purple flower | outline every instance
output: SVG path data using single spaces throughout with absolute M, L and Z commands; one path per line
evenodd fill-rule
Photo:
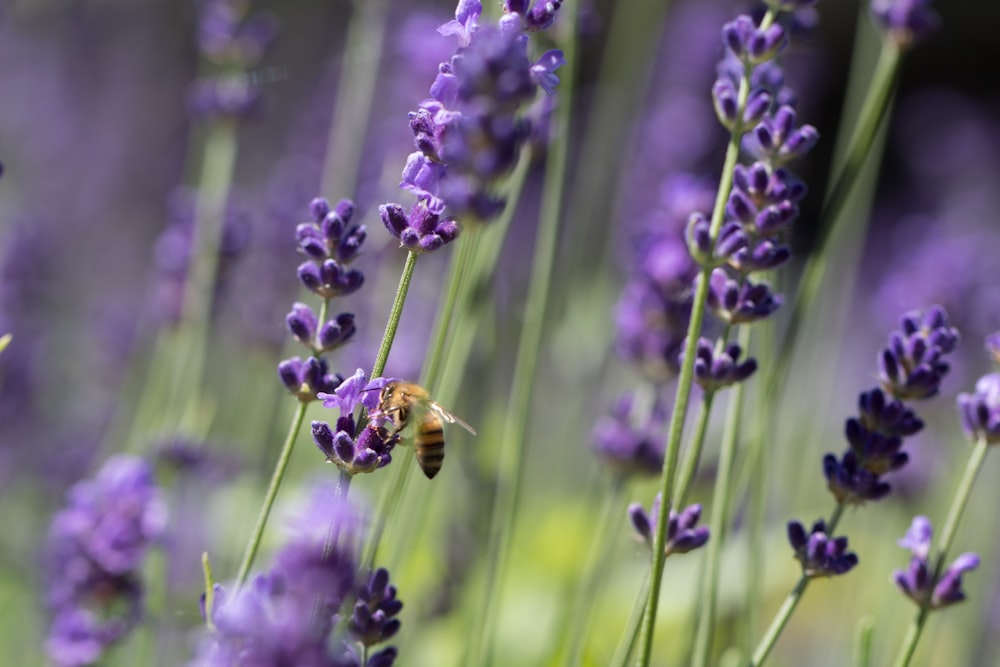
M 940 23 L 940 16 L 931 6 L 931 0 L 872 0 L 871 5 L 872 16 L 876 24 L 886 35 L 890 39 L 895 42 L 902 48 L 910 48 L 916 43 L 925 39 L 937 29 Z
M 89 664 L 111 645 L 124 637 L 141 615 L 142 586 L 138 575 L 151 545 L 162 536 L 166 523 L 166 508 L 154 483 L 152 469 L 142 460 L 121 454 L 108 459 L 93 479 L 79 482 L 69 490 L 66 506 L 56 514 L 49 529 L 44 558 L 48 573 L 46 601 L 53 619 L 46 645 L 52 659 L 59 665 Z
M 716 268 L 711 272 L 709 293 L 707 299 L 707 307 L 720 319 L 730 324 L 746 324 L 762 319 L 770 315 L 779 308 L 783 301 L 782 295 L 773 292 L 767 283 L 753 283 L 746 279 L 739 281 L 730 278 L 723 268 Z
M 958 340 L 958 331 L 949 325 L 946 312 L 939 306 L 933 306 L 923 313 L 915 312 L 909 313 L 902 318 L 899 331 L 890 332 L 888 346 L 881 351 L 878 359 L 879 379 L 885 391 L 900 399 L 928 398 L 937 394 L 942 380 L 950 369 L 949 364 L 943 361 L 943 357 L 954 350 Z
M 387 230 L 400 241 L 400 246 L 417 253 L 432 252 L 457 238 L 459 231 L 458 223 L 452 219 L 444 218 L 441 211 L 434 211 L 428 201 L 422 199 L 415 204 L 408 214 L 401 205 L 391 203 L 379 206 L 379 213 Z
M 317 399 L 319 393 L 332 393 L 343 381 L 343 377 L 329 372 L 327 362 L 321 357 L 308 357 L 304 361 L 299 357 L 293 357 L 282 361 L 278 365 L 278 376 L 289 392 L 299 400 L 303 402 L 310 402 Z
M 750 153 L 759 159 L 765 159 L 775 165 L 780 165 L 803 156 L 815 145 L 819 138 L 817 129 L 809 124 L 795 127 L 796 117 L 795 109 L 788 105 L 783 105 L 772 115 L 765 115 L 747 139 L 752 139 L 748 145 Z
M 353 612 L 348 624 L 349 631 L 365 646 L 371 646 L 386 641 L 397 633 L 400 627 L 400 622 L 396 617 L 404 605 L 396 597 L 396 587 L 389 584 L 389 572 L 382 567 L 374 572 L 360 588 Z
M 795 552 L 795 556 L 802 566 L 803 573 L 810 578 L 829 577 L 845 574 L 858 564 L 858 557 L 852 552 L 848 552 L 848 538 L 844 536 L 834 538 L 828 535 L 824 520 L 817 520 L 807 535 L 804 525 L 797 521 L 789 521 L 787 529 L 789 541 Z
M 656 475 L 662 470 L 664 450 L 663 437 L 667 414 L 663 406 L 654 405 L 647 420 L 640 422 L 633 414 L 636 402 L 634 396 L 628 395 L 621 398 L 610 415 L 600 417 L 595 423 L 592 435 L 593 448 L 598 457 L 614 471 L 624 477 L 635 474 Z
M 741 223 L 733 221 L 725 223 L 719 231 L 717 240 L 713 241 L 710 234 L 711 223 L 701 212 L 695 212 L 689 217 L 686 233 L 687 246 L 692 258 L 702 266 L 709 266 L 716 267 L 724 263 L 746 247 L 748 239 Z
M 709 530 L 706 526 L 696 527 L 702 510 L 701 504 L 692 504 L 678 514 L 674 510 L 670 511 L 664 549 L 666 555 L 686 553 L 704 546 L 709 538 Z M 648 514 L 640 503 L 632 503 L 628 509 L 630 519 L 639 537 L 651 548 L 653 547 L 654 535 L 661 506 L 661 494 L 657 494 Z
M 989 444 L 1000 442 L 1000 373 L 992 373 L 982 376 L 977 382 L 973 394 L 962 393 L 958 395 L 957 401 L 961 423 L 964 431 L 972 439 L 985 439 Z
M 839 461 L 834 454 L 827 454 L 823 460 L 823 468 L 829 489 L 839 504 L 847 504 L 860 505 L 867 501 L 881 500 L 891 492 L 891 485 L 881 479 L 880 475 L 864 468 L 853 450 L 847 450 Z
M 714 393 L 720 389 L 745 380 L 753 374 L 758 366 L 755 358 L 749 358 L 742 361 L 738 361 L 742 351 L 740 346 L 736 343 L 730 343 L 722 351 L 717 354 L 713 343 L 707 339 L 701 337 L 697 343 L 694 369 L 695 381 L 707 393 Z
M 407 248 L 416 252 L 432 252 L 455 238 L 459 230 L 453 219 L 441 219 L 446 205 L 451 215 L 462 219 L 487 220 L 501 213 L 506 201 L 494 194 L 498 183 L 514 168 L 524 144 L 531 137 L 531 123 L 521 109 L 532 101 L 539 87 L 550 94 L 558 82 L 555 70 L 565 63 L 560 51 L 547 51 L 533 64 L 527 56 L 527 33 L 549 27 L 561 2 L 547 2 L 529 9 L 526 3 L 510 3 L 498 25 L 480 25 L 481 6 L 478 1 L 460 0 L 454 19 L 439 28 L 440 34 L 457 36 L 459 49 L 451 59 L 441 64 L 430 90 L 431 98 L 408 116 L 418 152 L 408 158 L 400 187 L 413 191 L 419 200 L 407 219 L 401 206 L 381 207 L 382 217 L 388 230 Z
M 758 64 L 774 58 L 789 43 L 784 30 L 781 25 L 776 23 L 764 29 L 759 28 L 751 17 L 747 15 L 741 15 L 732 21 L 725 24 L 722 30 L 722 40 L 725 47 L 738 58 L 748 64 Z
M 929 558 L 933 535 L 933 529 L 928 517 L 916 516 L 905 536 L 898 542 L 899 546 L 910 549 L 912 555 L 910 564 L 906 571 L 898 570 L 893 571 L 892 579 L 899 589 L 919 606 L 931 610 L 939 609 L 963 601 L 966 597 L 962 587 L 962 575 L 966 572 L 976 569 L 981 561 L 976 553 L 964 553 L 954 560 L 935 581 L 933 578 L 933 570 Z
M 399 440 L 398 435 L 390 432 L 375 417 L 374 412 L 378 406 L 380 389 L 393 379 L 381 377 L 369 383 L 363 369 L 358 369 L 355 374 L 341 383 L 334 391 L 320 396 L 324 401 L 324 407 L 340 409 L 340 416 L 333 428 L 327 422 L 317 421 L 312 422 L 312 433 L 314 441 L 327 460 L 349 474 L 369 473 L 390 463 L 392 450 Z M 359 405 L 370 411 L 371 422 L 359 433 L 354 414 Z
M 334 498 L 331 488 L 325 487 L 317 490 L 291 518 L 292 538 L 279 551 L 271 568 L 251 579 L 249 583 L 234 593 L 216 585 L 212 609 L 205 609 L 204 595 L 201 602 L 202 611 L 211 621 L 212 633 L 200 643 L 194 665 L 201 667 L 235 667 L 239 665 L 304 665 L 310 667 L 359 667 L 360 663 L 349 636 L 340 630 L 339 615 L 346 604 L 350 605 L 363 582 L 358 570 L 363 524 L 356 508 Z M 337 536 L 332 545 L 327 543 L 328 535 Z

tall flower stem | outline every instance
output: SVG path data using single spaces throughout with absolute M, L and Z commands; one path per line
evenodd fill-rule
M 563 619 L 570 625 L 555 636 L 565 638 L 565 648 L 566 664 L 573 665 L 582 664 L 590 618 L 603 580 L 608 568 L 615 544 L 613 537 L 614 529 L 621 525 L 621 507 L 625 486 L 624 479 L 616 476 L 612 481 L 609 491 L 603 494 L 604 499 L 582 579 L 572 604 L 563 615 Z
M 236 579 L 236 586 L 240 587 L 245 583 L 257 553 L 263 533 L 276 497 L 284 476 L 290 457 L 305 415 L 307 403 L 299 401 L 289 427 L 288 433 L 283 444 L 253 531 L 244 552 L 238 571 Z
M 209 126 L 201 153 L 198 194 L 195 206 L 195 222 L 191 250 L 191 258 L 184 290 L 182 320 L 176 329 L 158 337 L 154 344 L 153 354 L 138 394 L 138 401 L 131 413 L 124 449 L 134 451 L 140 446 L 143 434 L 154 428 L 176 429 L 185 409 L 184 402 L 197 400 L 204 370 L 211 318 L 212 299 L 218 268 L 218 258 L 224 224 L 225 209 L 232 180 L 237 152 L 237 122 L 231 119 L 220 119 Z M 183 359 L 185 363 L 175 364 L 172 360 Z
M 759 642 L 748 663 L 748 667 L 758 667 L 763 664 L 802 598 L 811 580 L 804 572 L 779 609 L 764 636 Z M 835 508 L 827 525 L 827 534 L 833 535 L 836 527 L 843 513 L 845 506 L 838 503 Z
M 408 253 L 383 335 L 371 372 L 369 377 L 376 378 L 382 375 L 390 352 L 399 323 L 418 256 L 412 251 Z
M 729 509 L 731 501 L 733 472 L 745 394 L 745 382 L 740 382 L 733 389 L 730 398 L 718 465 L 718 473 L 713 492 L 710 525 L 711 538 L 708 542 L 700 589 L 700 610 L 691 665 L 695 667 L 703 667 L 708 664 L 709 652 L 714 631 L 714 620 L 717 603 L 721 556 L 729 515 Z M 751 329 L 748 325 L 740 328 L 739 343 L 742 349 L 749 349 Z
M 609 665 L 613 667 L 626 667 L 634 651 L 639 636 L 641 624 L 644 615 L 646 599 L 650 585 L 650 573 L 647 572 L 626 627 L 620 639 Z
M 568 159 L 568 143 L 573 105 L 574 82 L 577 63 L 576 46 L 577 1 L 569 0 L 563 7 L 562 33 L 559 37 L 566 61 L 561 77 L 560 102 L 551 120 L 550 134 L 554 137 L 549 146 L 538 229 L 522 329 L 514 364 L 512 386 L 501 444 L 497 476 L 497 491 L 494 499 L 487 550 L 486 585 L 473 626 L 480 630 L 471 634 L 470 664 L 487 665 L 491 663 L 492 647 L 499 593 L 512 540 L 523 478 L 528 438 L 527 433 L 540 348 L 562 218 Z
M 669 427 L 665 459 L 660 483 L 663 505 L 659 514 L 653 544 L 651 569 L 652 577 L 642 628 L 639 665 L 648 667 L 651 659 L 655 622 L 661 587 L 665 556 L 665 540 L 678 457 L 692 386 L 695 352 L 704 317 L 711 269 L 703 267 L 698 276 L 674 405 Z M 709 237 L 716 240 L 722 224 L 726 203 L 732 186 L 734 170 L 739 158 L 742 131 L 733 131 L 728 144 L 712 215 Z M 750 91 L 748 78 L 745 74 L 741 80 L 738 95 L 738 117 L 742 117 Z M 765 30 L 774 20 L 773 8 L 763 18 L 760 27 Z
M 989 446 L 985 438 L 981 437 L 976 443 L 954 497 L 941 533 L 933 575 L 931 582 L 937 582 L 943 572 L 946 560 L 956 533 L 959 522 L 971 495 L 972 488 L 985 460 Z M 930 609 L 926 606 L 922 606 L 911 623 L 902 643 L 894 667 L 907 667 L 913 655 L 925 625 Z
M 378 78 L 377 72 L 385 36 L 387 19 L 387 0 L 358 0 L 353 3 L 353 11 L 348 26 L 340 75 L 335 98 L 335 107 L 328 135 L 326 155 L 320 185 L 324 193 L 353 193 L 357 185 L 357 177 L 370 121 Z

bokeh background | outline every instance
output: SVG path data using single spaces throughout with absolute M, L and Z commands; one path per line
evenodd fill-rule
M 359 265 L 369 281 L 349 302 L 360 331 L 334 362 L 345 375 L 372 362 L 404 256 L 377 220 L 377 204 L 403 199 L 395 186 L 412 141 L 405 114 L 419 103 L 453 44 L 433 31 L 454 13 L 451 3 L 384 0 L 384 37 L 356 50 L 346 44 L 353 3 L 297 0 L 258 4 L 278 22 L 275 42 L 247 77 L 262 103 L 241 125 L 206 380 L 211 405 L 194 423 L 137 430 L 130 420 L 155 336 L 178 312 L 203 124 L 191 112 L 190 85 L 201 75 L 194 2 L 146 0 L 8 0 L 0 5 L 0 327 L 15 338 L 0 358 L 0 654 L 5 664 L 41 664 L 46 622 L 39 555 L 48 522 L 70 485 L 89 474 L 116 448 L 160 458 L 195 446 L 199 462 L 169 474 L 170 531 L 155 571 L 171 582 L 153 614 L 162 664 L 182 664 L 191 653 L 201 581 L 200 553 L 207 549 L 221 578 L 232 576 L 292 409 L 273 368 L 291 350 L 282 320 L 298 293 L 293 231 L 314 196 L 354 198 L 371 235 Z M 888 581 L 908 557 L 895 543 L 918 512 L 940 522 L 968 451 L 953 409 L 955 396 L 989 368 L 981 338 L 1000 327 L 1000 83 L 995 66 L 1000 5 L 954 0 L 941 4 L 942 30 L 906 58 L 880 161 L 868 170 L 855 211 L 868 228 L 834 248 L 830 275 L 797 353 L 768 456 L 770 543 L 757 619 L 767 619 L 798 575 L 783 533 L 786 519 L 812 521 L 830 508 L 819 459 L 842 448 L 841 429 L 860 391 L 873 385 L 875 353 L 904 310 L 942 303 L 964 337 L 942 396 L 923 409 L 927 424 L 890 500 L 850 513 L 842 526 L 863 563 L 845 579 L 816 584 L 774 653 L 774 665 L 844 665 L 860 617 L 875 620 L 876 656 L 891 657 L 913 609 Z M 670 195 L 680 178 L 716 180 L 726 137 L 713 116 L 709 92 L 720 53 L 719 27 L 745 5 L 719 0 L 592 2 L 583 7 L 567 210 L 530 423 L 528 476 L 499 617 L 497 665 L 556 665 L 554 642 L 584 568 L 607 478 L 590 448 L 592 425 L 636 379 L 615 353 L 615 305 L 628 276 L 634 239 L 684 208 Z M 414 478 L 405 493 L 429 500 L 426 513 L 391 521 L 384 548 L 404 601 L 401 665 L 459 665 L 466 609 L 481 577 L 498 444 L 530 266 L 542 162 L 535 165 L 487 296 L 471 363 L 446 405 L 478 429 L 479 438 L 449 433 L 448 462 L 434 483 Z M 819 127 L 821 144 L 797 170 L 811 188 L 792 241 L 800 260 L 809 254 L 831 158 L 877 50 L 875 32 L 859 3 L 820 1 L 815 26 L 804 25 L 784 63 L 799 97 L 799 119 Z M 970 601 L 933 619 L 916 664 L 996 665 L 1000 660 L 1000 572 L 996 565 L 997 461 L 989 461 L 958 539 L 958 551 L 980 551 L 984 565 L 969 577 Z M 623 505 L 613 561 L 594 609 L 586 664 L 607 663 L 646 569 L 645 551 L 628 535 Z M 448 261 L 446 251 L 421 260 L 386 375 L 415 378 L 419 373 Z M 668 637 L 689 631 L 698 556 L 669 562 L 660 625 L 663 664 L 679 664 Z M 346 76 L 376 58 L 374 107 L 343 129 L 365 135 L 364 150 L 353 162 L 329 136 L 334 109 L 351 108 Z M 726 552 L 720 644 L 750 641 L 738 610 L 747 575 L 739 542 Z M 280 506 L 285 509 L 336 473 L 303 437 Z M 374 504 L 383 476 L 359 478 L 351 493 Z M 653 480 L 630 485 L 626 497 L 648 503 L 655 491 Z M 718 428 L 695 499 L 707 498 Z M 260 564 L 282 540 L 278 526 L 269 532 Z M 127 645 L 112 664 L 130 664 Z M 331 419 L 315 406 L 308 418 Z

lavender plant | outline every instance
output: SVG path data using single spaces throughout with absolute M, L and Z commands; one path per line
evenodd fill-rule
M 857 613 L 876 609 L 857 662 L 993 664 L 1000 648 L 990 631 L 1000 595 L 987 584 L 996 550 L 985 527 L 997 498 L 990 485 L 973 485 L 1000 430 L 998 373 L 968 381 L 967 340 L 997 328 L 988 259 L 995 254 L 996 111 L 967 92 L 915 91 L 914 82 L 977 67 L 944 67 L 940 49 L 972 42 L 955 5 L 942 20 L 926 0 L 878 0 L 866 6 L 853 34 L 845 4 L 771 0 L 735 18 L 722 0 L 604 3 L 460 0 L 451 21 L 389 0 L 342 5 L 200 0 L 190 9 L 101 4 L 65 10 L 17 2 L 3 11 L 0 62 L 34 64 L 0 70 L 4 151 L 0 208 L 0 335 L 0 392 L 0 492 L 8 521 L 0 535 L 0 590 L 5 591 L 0 642 L 12 663 L 254 665 L 751 664 L 849 661 L 841 639 Z M 439 402 L 477 427 L 472 442 L 442 424 L 449 460 L 431 483 L 413 471 L 421 410 Z M 957 396 L 960 427 L 972 444 L 963 475 L 942 409 L 956 380 L 972 389 Z M 181 180 L 193 195 L 164 228 L 156 210 Z M 404 381 L 424 387 L 419 404 L 388 404 L 385 386 Z M 906 312 L 871 366 L 869 334 Z M 841 44 L 855 44 L 848 92 L 841 94 Z M 306 484 L 321 489 L 293 513 L 284 511 Z M 29 210 L 53 201 L 70 214 L 31 215 Z M 237 191 L 253 227 L 232 217 Z M 900 608 L 914 619 L 898 648 Z M 851 406 L 843 384 L 865 387 Z M 986 345 L 1000 364 L 1000 333 Z M 778 608 L 767 630 L 757 618 Z M 156 450 L 157 471 L 140 459 Z M 911 52 L 918 66 L 899 76 Z

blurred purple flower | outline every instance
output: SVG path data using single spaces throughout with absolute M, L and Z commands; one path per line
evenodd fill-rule
M 702 506 L 694 503 L 678 513 L 670 509 L 664 547 L 666 555 L 686 553 L 704 546 L 709 538 L 709 530 L 706 526 L 695 527 L 700 518 Z M 648 513 L 639 502 L 631 504 L 628 509 L 630 519 L 639 537 L 652 549 L 661 505 L 661 494 L 657 494 Z
M 138 576 L 150 546 L 163 535 L 166 523 L 166 508 L 154 483 L 152 469 L 142 460 L 118 454 L 108 459 L 93 479 L 80 482 L 69 491 L 66 506 L 53 517 L 46 544 L 44 560 L 47 573 L 46 604 L 54 617 L 46 644 L 52 659 L 61 665 L 89 664 L 112 644 L 122 639 L 135 624 L 141 614 L 142 585 Z
M 932 610 L 939 609 L 963 601 L 966 597 L 962 587 L 962 575 L 966 572 L 976 569 L 980 562 L 979 555 L 972 553 L 963 553 L 935 579 L 930 559 L 933 531 L 931 523 L 927 517 L 915 516 L 905 536 L 898 542 L 899 546 L 909 549 L 912 555 L 909 567 L 905 570 L 894 570 L 892 579 L 899 589 L 919 606 Z
M 661 471 L 663 463 L 664 437 L 667 413 L 663 406 L 654 405 L 647 419 L 640 422 L 633 413 L 636 409 L 635 395 L 626 395 L 619 400 L 610 415 L 599 417 L 594 426 L 592 434 L 593 448 L 598 457 L 615 472 L 623 476 L 638 475 L 656 475 Z

